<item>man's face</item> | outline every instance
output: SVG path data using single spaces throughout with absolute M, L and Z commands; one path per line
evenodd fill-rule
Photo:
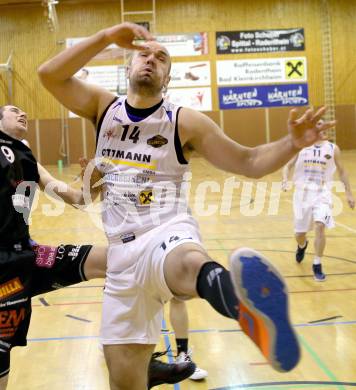
M 2 114 L 3 116 L 1 120 L 1 127 L 4 132 L 14 138 L 19 139 L 23 139 L 27 130 L 27 114 L 17 107 L 10 105 L 5 106 Z
M 134 53 L 130 66 L 128 68 L 128 75 L 130 82 L 130 86 L 135 90 L 140 90 L 141 86 L 153 93 L 151 94 L 156 94 L 162 91 L 162 88 L 167 86 L 170 79 L 169 73 L 171 64 L 169 53 L 164 47 L 156 42 L 147 42 L 145 45 L 146 49 Z
M 323 130 L 320 132 L 321 140 L 327 140 L 328 138 L 328 132 L 327 130 Z M 316 123 L 316 127 L 319 128 L 325 123 L 323 119 L 321 119 Z

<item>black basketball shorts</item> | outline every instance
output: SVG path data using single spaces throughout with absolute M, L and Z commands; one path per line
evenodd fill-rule
M 9 360 L 10 351 L 13 346 L 22 346 L 26 345 L 26 338 L 31 316 L 31 295 L 33 266 L 35 262 L 35 253 L 30 249 L 25 249 L 18 251 L 12 248 L 6 249 L 1 248 L 0 251 L 0 377 L 6 375 L 9 370 Z
M 30 249 L 23 249 L 19 251 L 12 249 L 4 250 L 0 248 L 0 378 L 9 372 L 11 348 L 15 346 L 24 346 L 28 343 L 26 339 L 31 317 L 31 297 L 81 282 L 86 280 L 84 273 L 84 265 L 92 245 L 61 245 L 54 247 L 36 244 Z
M 36 254 L 35 266 L 32 285 L 31 296 L 38 295 L 87 280 L 84 273 L 84 265 L 87 258 L 92 247 L 91 245 L 59 245 L 58 247 L 54 247 L 36 244 L 33 248 Z

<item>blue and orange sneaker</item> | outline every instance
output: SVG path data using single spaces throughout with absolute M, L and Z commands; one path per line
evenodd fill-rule
M 249 248 L 240 248 L 232 253 L 230 257 L 230 272 L 235 291 L 240 302 L 239 309 L 239 322 L 242 329 L 254 342 L 275 370 L 282 372 L 290 371 L 296 366 L 300 358 L 300 349 L 298 341 L 289 319 L 288 296 L 287 288 L 282 277 L 274 266 L 261 254 Z

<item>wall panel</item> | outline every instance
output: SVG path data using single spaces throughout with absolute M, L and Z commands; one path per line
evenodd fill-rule
M 94 125 L 90 121 L 86 120 L 85 123 L 86 139 L 87 153 L 87 157 L 92 159 L 95 155 L 96 141 L 96 133 Z
M 221 126 L 220 119 L 220 111 L 210 111 L 208 112 L 204 112 L 204 114 L 208 116 L 211 119 L 219 126 Z
M 290 109 L 291 108 L 286 108 L 283 107 L 279 108 L 273 108 L 269 110 L 269 121 L 270 137 L 270 141 L 274 141 L 278 139 L 287 135 L 287 124 L 288 116 Z
M 336 133 L 337 135 L 336 142 L 341 149 L 356 149 L 356 106 L 350 105 L 343 105 L 341 106 L 337 106 L 336 111 L 336 118 L 337 122 L 336 127 Z
M 69 162 L 73 164 L 77 164 L 80 157 L 84 157 L 84 146 L 83 141 L 82 122 L 81 118 L 72 118 L 68 120 L 68 131 L 69 153 Z
M 265 121 L 265 114 L 264 109 L 242 109 L 238 110 L 227 110 L 223 111 L 224 123 L 224 131 L 229 137 L 241 144 L 248 146 L 255 146 L 266 142 L 266 134 L 265 130 L 266 126 Z
M 59 159 L 63 159 L 63 156 L 60 152 L 62 144 L 61 129 L 61 121 L 57 119 L 49 119 L 47 120 L 41 120 L 39 125 L 41 156 L 41 164 L 48 165 L 55 165 Z
M 355 44 L 356 28 L 356 0 L 329 0 L 331 16 L 332 30 L 333 59 L 334 63 L 334 82 L 336 104 L 354 104 L 356 101 L 356 48 Z
M 44 10 L 39 3 L 32 5 L 1 6 L 0 21 L 1 42 L 0 49 L 0 63 L 5 61 L 14 49 L 14 103 L 25 109 L 32 118 L 58 118 L 60 114 L 59 106 L 54 100 L 38 83 L 36 72 L 37 66 L 64 48 L 64 38 L 71 37 L 87 36 L 103 28 L 117 23 L 121 20 L 119 2 L 108 1 L 94 2 L 61 2 L 56 6 L 60 28 L 57 33 L 49 32 L 44 14 Z M 235 55 L 236 58 L 276 57 L 288 55 L 306 55 L 308 59 L 308 67 L 311 103 L 315 105 L 323 104 L 322 67 L 320 17 L 321 0 L 289 0 L 285 1 L 275 0 L 268 1 L 258 0 L 251 2 L 231 0 L 198 0 L 191 2 L 184 0 L 169 1 L 157 0 L 157 19 L 156 30 L 160 33 L 172 33 L 205 31 L 209 32 L 210 44 L 210 54 L 200 58 L 204 60 L 211 60 L 213 72 L 215 76 L 214 62 L 217 58 L 214 45 L 215 39 L 214 31 L 222 30 L 304 27 L 306 38 L 306 52 L 268 53 L 242 55 Z M 329 0 L 332 17 L 335 69 L 336 104 L 352 104 L 356 102 L 355 73 L 356 69 L 354 61 L 350 61 L 354 49 L 353 38 L 356 34 L 356 0 Z M 127 9 L 149 8 L 150 1 L 126 1 Z M 6 101 L 6 86 L 4 74 L 0 74 L 0 105 Z M 216 93 L 213 93 L 213 110 L 217 109 Z M 191 60 L 197 57 L 183 57 L 178 60 Z M 217 86 L 213 77 L 213 92 Z M 234 58 L 226 55 L 219 58 Z M 140 16 L 141 20 L 148 17 Z
M 26 136 L 25 139 L 29 142 L 31 150 L 36 158 L 37 160 L 38 158 L 37 142 L 36 129 L 36 121 L 34 120 L 29 120 L 28 123 L 28 131 Z
M 198 0 L 194 1 L 180 0 L 156 0 L 156 31 L 163 34 L 205 31 L 209 33 L 209 54 L 198 59 L 211 61 L 212 81 L 213 114 L 207 114 L 219 124 L 215 61 L 219 59 L 275 57 L 306 55 L 308 62 L 308 79 L 311 104 L 316 106 L 324 103 L 321 40 L 321 0 L 257 0 L 250 2 L 243 0 Z M 0 6 L 0 63 L 6 61 L 12 49 L 13 51 L 14 81 L 14 103 L 28 112 L 29 118 L 50 119 L 59 119 L 62 111 L 57 101 L 40 86 L 36 73 L 38 66 L 64 48 L 64 40 L 69 37 L 87 36 L 103 28 L 121 22 L 120 1 L 79 1 L 62 1 L 56 6 L 60 28 L 57 33 L 49 32 L 44 12 L 40 3 L 29 5 Z M 331 16 L 333 39 L 334 67 L 336 104 L 341 106 L 354 105 L 356 101 L 356 73 L 354 37 L 356 36 L 356 0 L 328 0 Z M 215 51 L 215 31 L 224 30 L 304 27 L 306 39 L 306 52 L 270 53 L 216 56 Z M 259 130 L 254 135 L 254 128 L 247 119 L 250 114 L 254 116 L 259 110 L 252 110 L 249 114 L 225 112 L 228 118 L 226 131 L 244 141 L 244 136 L 232 132 L 230 118 L 241 116 L 250 132 L 248 140 L 249 145 L 262 140 Z M 270 110 L 273 124 L 277 127 L 271 126 L 271 140 L 280 136 L 285 118 L 284 109 Z M 150 8 L 151 0 L 125 0 L 127 10 L 141 10 Z M 4 73 L 0 73 L 0 104 L 7 102 L 7 85 Z M 90 131 L 86 128 L 88 153 L 94 149 L 93 138 L 89 136 Z M 198 57 L 178 57 L 173 61 L 195 61 Z M 354 121 L 341 128 L 350 128 L 351 136 L 355 132 Z M 339 127 L 341 143 L 346 146 L 343 130 Z M 136 20 L 148 20 L 147 16 L 137 16 Z M 106 64 L 114 61 L 92 62 L 92 64 Z M 72 150 L 77 141 L 71 136 Z M 50 160 L 57 161 L 57 155 Z

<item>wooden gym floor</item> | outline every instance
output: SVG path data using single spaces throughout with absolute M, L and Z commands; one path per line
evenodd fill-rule
M 194 390 L 221 389 L 350 389 L 356 387 L 356 214 L 347 207 L 343 193 L 336 194 L 343 204 L 343 210 L 336 218 L 336 228 L 327 232 L 327 242 L 323 265 L 328 279 L 323 283 L 315 282 L 311 276 L 313 245 L 309 245 L 305 260 L 300 264 L 295 264 L 294 253 L 296 245 L 293 237 L 291 191 L 281 194 L 279 207 L 275 207 L 276 196 L 270 193 L 271 183 L 280 180 L 280 172 L 266 177 L 267 193 L 265 199 L 253 195 L 254 202 L 250 203 L 251 194 L 246 184 L 235 190 L 230 216 L 219 215 L 219 211 L 210 216 L 197 216 L 206 247 L 213 258 L 227 266 L 228 252 L 239 246 L 248 246 L 259 250 L 270 258 L 286 279 L 290 291 L 291 317 L 302 346 L 302 360 L 294 371 L 284 374 L 278 373 L 268 366 L 257 349 L 240 330 L 238 324 L 215 313 L 205 301 L 197 300 L 188 302 L 190 321 L 190 344 L 193 348 L 195 362 L 210 374 L 203 382 L 184 381 L 178 385 L 161 386 L 156 389 Z M 107 374 L 102 353 L 98 346 L 98 339 L 101 311 L 103 280 L 98 279 L 33 298 L 33 315 L 26 348 L 15 348 L 12 353 L 11 372 L 8 390 L 108 390 Z M 105 246 L 106 240 L 104 234 L 87 214 L 69 207 L 59 216 L 45 217 L 40 210 L 43 204 L 54 204 L 41 194 L 37 208 L 32 215 L 31 233 L 36 241 L 47 244 L 72 243 L 90 243 Z M 192 162 L 193 179 L 192 193 L 196 195 L 198 183 L 209 179 L 219 192 L 208 191 L 206 201 L 200 196 L 190 198 L 195 215 L 201 206 L 220 205 L 223 185 L 232 175 L 218 171 L 200 158 L 194 158 Z M 356 197 L 355 151 L 343 152 L 342 158 L 350 178 L 351 186 Z M 174 337 L 169 320 L 167 304 L 164 328 L 157 350 L 164 350 L 169 345 L 175 348 Z M 47 167 L 54 175 L 69 183 L 73 182 L 79 171 L 78 166 L 74 165 L 59 175 L 55 167 Z M 269 208 L 276 215 L 268 215 Z

